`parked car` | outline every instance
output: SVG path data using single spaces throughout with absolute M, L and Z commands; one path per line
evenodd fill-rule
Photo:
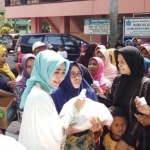
M 67 34 L 62 34 L 60 33 L 56 34 L 46 33 L 42 33 L 40 34 L 30 34 L 20 35 L 20 36 L 17 42 L 15 49 L 16 52 L 19 51 L 26 54 L 27 53 L 32 53 L 32 46 L 35 42 L 40 41 L 45 43 L 46 44 L 51 44 L 53 46 L 53 50 L 57 52 L 58 51 L 58 47 L 59 45 L 63 45 L 65 51 L 67 51 L 68 55 L 68 59 L 73 61 L 77 59 L 80 53 L 80 47 L 82 43 L 87 44 L 87 45 L 89 44 L 85 41 L 73 35 Z
M 4 34 L 2 37 L 1 41 L 0 39 L 0 44 L 1 44 L 5 46 L 6 46 L 6 47 L 9 53 L 11 51 L 9 50 L 14 50 L 18 39 L 20 35 L 21 34 Z

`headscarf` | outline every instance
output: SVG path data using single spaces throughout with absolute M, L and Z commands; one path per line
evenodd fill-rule
M 117 68 L 113 65 L 111 64 L 109 54 L 107 50 L 105 49 L 99 49 L 98 48 L 97 53 L 100 52 L 104 55 L 105 59 L 104 66 L 104 77 L 108 79 L 109 81 L 113 82 L 114 79 L 117 75 Z
M 72 98 L 78 96 L 82 90 L 82 89 L 86 89 L 86 97 L 91 99 L 95 101 L 98 101 L 97 97 L 94 90 L 85 80 L 86 79 L 82 79 L 82 81 L 80 87 L 78 89 L 74 88 L 71 82 L 70 77 L 70 71 L 73 65 L 76 65 L 80 70 L 82 73 L 82 70 L 79 65 L 75 62 L 71 62 L 70 65 L 69 70 L 65 78 L 60 85 L 58 89 L 54 90 L 51 95 L 54 102 L 57 110 L 59 114 L 64 104 Z
M 26 54 L 26 56 L 25 54 L 21 60 L 22 70 L 23 68 L 22 78 L 18 81 L 16 85 L 21 86 L 26 86 L 26 82 L 30 77 L 30 76 L 27 72 L 27 61 L 30 57 L 31 58 L 35 59 L 35 55 L 31 54 Z
M 88 67 L 88 63 L 90 58 L 94 56 L 93 55 L 95 51 L 95 48 L 99 45 L 96 43 L 92 44 L 90 44 L 87 49 L 85 53 L 85 54 L 80 56 L 77 62 L 80 63 L 86 67 Z
M 127 46 L 127 43 L 130 42 L 132 47 L 133 45 L 134 47 L 134 44 L 132 40 L 129 39 L 125 41 L 125 46 Z
M 96 60 L 97 63 L 99 68 L 98 69 L 97 73 L 91 76 L 95 79 L 93 80 L 95 80 L 99 82 L 99 85 L 101 89 L 105 92 L 106 88 L 107 79 L 105 78 L 103 73 L 104 71 L 104 65 L 103 60 L 98 57 L 93 57 L 89 60 L 89 64 L 91 60 Z
M 112 48 L 111 48 L 107 50 L 112 59 L 112 62 L 111 62 L 115 67 L 116 65 L 116 61 L 114 53 L 116 49 Z
M 79 63 L 78 64 L 80 68 L 81 68 L 83 73 L 83 77 L 89 85 L 93 84 L 93 77 L 92 76 L 86 67 Z
M 66 73 L 67 73 L 69 66 L 69 61 L 65 59 L 60 55 L 53 51 L 47 50 L 40 52 L 36 57 L 33 68 L 30 78 L 28 80 L 26 85 L 27 85 L 25 90 L 22 96 L 21 103 L 20 102 L 20 107 L 21 109 L 24 108 L 24 107 L 26 100 L 27 97 L 35 83 L 37 83 L 49 93 L 50 93 L 54 90 L 51 84 L 50 83 L 50 79 L 53 74 L 56 70 L 61 64 L 65 63 L 66 69 Z
M 145 43 L 140 45 L 142 46 L 140 47 L 149 46 L 150 46 L 150 44 L 149 43 Z
M 141 53 L 143 49 L 147 49 L 146 50 L 148 53 L 150 58 L 150 45 L 148 46 L 142 46 L 140 47 L 140 51 Z
M 107 48 L 103 45 L 99 45 L 95 48 L 96 51 L 99 47 L 99 49 L 105 49 Z
M 125 60 L 127 64 L 131 71 L 131 74 L 129 75 L 124 75 L 122 74 L 120 78 L 120 82 L 119 84 L 117 93 L 114 98 L 114 105 L 119 105 L 120 101 L 124 96 L 126 91 L 126 89 L 131 80 L 133 80 L 135 78 L 139 77 L 143 77 L 145 74 L 145 68 L 144 59 L 137 48 L 131 46 L 127 46 L 127 47 L 122 48 L 116 51 L 115 50 L 116 61 L 118 58 L 118 54 L 121 54 Z M 117 65 L 118 67 L 118 62 Z
M 150 66 L 150 60 L 148 58 L 144 58 L 145 66 L 145 71 L 146 75 L 148 72 L 148 70 Z
M 10 69 L 8 64 L 6 63 L 3 65 L 2 66 L 0 61 L 0 72 L 2 72 L 6 74 L 6 75 L 10 77 L 11 81 L 15 81 L 16 80 L 15 76 Z M 1 45 L 0 46 L 0 58 L 1 60 L 4 53 L 5 52 L 7 52 L 7 50 L 5 46 Z

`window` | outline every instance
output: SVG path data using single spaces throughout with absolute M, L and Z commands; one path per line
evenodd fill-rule
M 53 45 L 54 44 L 58 45 L 62 45 L 62 41 L 60 36 L 46 36 L 45 40 L 44 38 L 44 43 L 48 44 L 49 43 Z
M 63 37 L 64 43 L 64 45 L 75 45 L 72 40 L 68 37 Z
M 32 36 L 24 36 L 22 40 L 22 42 L 23 44 L 32 45 L 36 42 L 38 41 L 42 41 L 43 37 L 44 36 L 34 36 L 30 35 Z
M 4 35 L 2 38 L 3 41 L 8 41 L 12 39 L 12 36 L 8 35 Z

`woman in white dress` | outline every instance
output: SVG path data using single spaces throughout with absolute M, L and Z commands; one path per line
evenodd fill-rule
M 65 134 L 66 129 L 72 120 L 74 116 L 84 105 L 84 101 L 80 100 L 76 101 L 73 107 L 68 109 L 68 114 L 64 116 L 59 117 L 52 99 L 50 95 L 53 89 L 57 88 L 61 82 L 64 78 L 68 70 L 69 66 L 69 61 L 65 59 L 54 51 L 45 50 L 45 51 L 40 52 L 37 56 L 35 60 L 33 69 L 31 74 L 30 79 L 28 79 L 26 88 L 22 96 L 20 107 L 22 110 L 24 107 L 24 110 L 19 137 L 19 142 L 25 146 L 27 150 L 60 150 L 61 148 L 63 138 Z

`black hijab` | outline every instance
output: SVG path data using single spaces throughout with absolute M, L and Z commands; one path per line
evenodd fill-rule
M 89 85 L 93 84 L 93 78 L 87 68 L 83 65 L 79 63 L 78 64 L 82 70 L 83 72 L 83 78 L 87 81 Z
M 121 54 L 125 60 L 127 64 L 131 71 L 131 74 L 129 75 L 124 75 L 122 74 L 120 78 L 120 81 L 118 89 L 113 101 L 114 101 L 114 105 L 118 105 L 119 101 L 124 97 L 126 90 L 126 88 L 132 79 L 133 80 L 135 78 L 139 77 L 143 78 L 141 77 L 145 76 L 145 68 L 144 59 L 137 48 L 130 46 L 126 46 L 128 47 L 125 47 L 115 51 L 115 56 L 117 64 L 117 68 L 118 66 L 118 54 Z

